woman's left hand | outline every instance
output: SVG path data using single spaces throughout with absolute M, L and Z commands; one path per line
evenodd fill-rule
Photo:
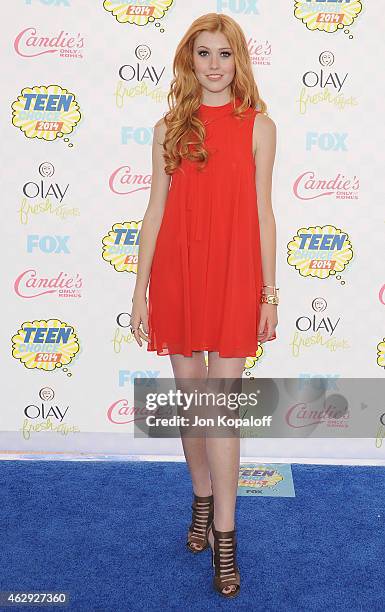
M 262 303 L 261 306 L 259 327 L 258 330 L 258 340 L 261 344 L 271 339 L 275 338 L 275 329 L 278 323 L 277 310 L 278 305 L 274 304 Z

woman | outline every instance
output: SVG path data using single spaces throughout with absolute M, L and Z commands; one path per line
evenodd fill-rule
M 170 356 L 175 379 L 241 378 L 246 357 L 255 355 L 259 344 L 276 338 L 278 293 L 275 284 L 276 232 L 271 200 L 271 187 L 276 141 L 275 123 L 267 116 L 266 105 L 260 97 L 255 83 L 245 37 L 239 25 L 227 15 L 210 13 L 195 20 L 178 45 L 173 63 L 174 77 L 168 97 L 170 110 L 154 126 L 153 169 L 150 199 L 141 229 L 138 267 L 130 325 L 137 343 L 148 342 L 147 350 Z M 188 531 L 188 549 L 197 554 L 211 545 L 215 589 L 226 597 L 234 597 L 240 592 L 240 575 L 236 560 L 235 510 L 240 456 L 240 437 L 181 437 L 193 485 L 192 522 Z M 208 350 L 208 370 L 203 351 Z M 150 275 L 148 307 L 146 293 Z

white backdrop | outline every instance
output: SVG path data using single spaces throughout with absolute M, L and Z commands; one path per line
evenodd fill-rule
M 132 434 L 135 415 L 133 377 L 172 377 L 169 358 L 138 347 L 128 328 L 135 279 L 138 231 L 148 202 L 151 174 L 151 151 L 153 126 L 167 109 L 166 97 L 172 75 L 172 60 L 177 43 L 194 18 L 209 12 L 227 12 L 244 28 L 259 90 L 277 127 L 278 141 L 274 174 L 273 203 L 277 226 L 277 280 L 281 299 L 276 341 L 264 344 L 246 363 L 244 377 L 384 377 L 384 215 L 381 165 L 384 137 L 382 8 L 376 2 L 296 2 L 289 0 L 224 0 L 105 2 L 94 0 L 16 0 L 3 6 L 1 110 L 3 248 L 2 285 L 3 324 L 1 330 L 3 389 L 0 442 L 1 452 L 51 451 L 102 452 L 183 456 L 180 440 L 135 440 Z M 243 440 L 243 456 L 383 459 L 382 429 L 373 412 L 373 440 Z M 121 235 L 129 241 L 120 254 L 114 246 Z

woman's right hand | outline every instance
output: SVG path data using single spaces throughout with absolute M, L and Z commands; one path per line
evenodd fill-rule
M 141 338 L 143 338 L 147 342 L 149 341 L 148 330 L 148 312 L 147 299 L 144 297 L 134 296 L 132 303 L 132 310 L 131 314 L 130 323 L 131 331 L 140 347 L 143 344 Z M 142 325 L 144 330 L 140 329 L 140 325 Z

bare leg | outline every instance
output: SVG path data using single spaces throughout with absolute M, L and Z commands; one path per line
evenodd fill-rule
M 193 490 L 196 495 L 205 497 L 212 494 L 211 480 L 206 452 L 206 442 L 204 437 L 202 438 L 186 436 L 181 436 L 182 445 L 192 480 Z M 207 369 L 203 351 L 194 351 L 192 357 L 186 357 L 182 355 L 170 355 L 171 362 L 175 378 L 207 378 Z M 203 548 L 197 543 L 190 544 L 197 549 Z
M 230 531 L 234 529 L 235 511 L 239 473 L 240 453 L 240 439 L 237 435 L 231 438 L 217 437 L 206 437 L 206 446 L 208 461 L 211 475 L 214 498 L 214 524 L 216 529 L 220 531 Z M 217 352 L 209 352 L 208 378 L 241 378 L 245 361 L 245 358 L 221 358 Z M 229 585 L 223 589 L 224 594 L 236 589 L 235 585 Z M 211 529 L 208 538 L 212 548 L 215 543 Z

